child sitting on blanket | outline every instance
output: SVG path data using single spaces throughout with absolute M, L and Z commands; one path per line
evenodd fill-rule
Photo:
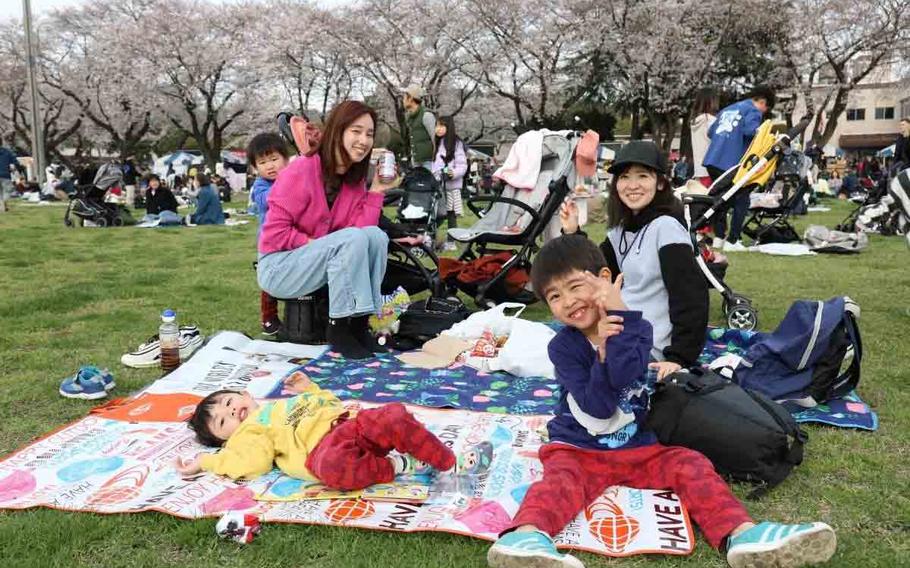
M 789 525 L 766 522 L 756 525 L 705 456 L 686 448 L 661 446 L 653 433 L 643 428 L 649 404 L 645 381 L 652 341 L 652 327 L 638 311 L 629 311 L 621 299 L 622 274 L 613 283 L 604 256 L 595 244 L 580 235 L 566 235 L 549 242 L 534 259 L 531 275 L 534 292 L 547 303 L 555 318 L 567 325 L 550 341 L 548 352 L 563 391 L 553 419 L 548 423 L 549 441 L 538 452 L 545 472 L 542 479 L 530 487 L 511 525 L 488 551 L 488 563 L 494 567 L 582 567 L 582 563 L 573 556 L 558 554 L 552 538 L 610 485 L 674 490 L 711 545 L 726 552 L 727 563 L 736 568 L 748 566 L 799 566 L 829 560 L 837 544 L 833 530 L 824 523 Z
M 188 424 L 202 444 L 223 448 L 216 454 L 200 453 L 190 460 L 176 459 L 175 466 L 182 475 L 192 475 L 204 470 L 234 478 L 254 478 L 270 471 L 274 464 L 286 474 L 296 478 L 317 480 L 332 489 L 357 490 L 379 483 L 390 483 L 397 474 L 429 473 L 431 467 L 440 471 L 452 470 L 457 463 L 453 452 L 411 415 L 402 404 L 396 403 L 352 413 L 346 410 L 335 396 L 306 379 L 304 384 L 296 384 L 300 394 L 292 398 L 273 401 L 260 405 L 246 392 L 223 390 L 208 395 L 198 405 Z

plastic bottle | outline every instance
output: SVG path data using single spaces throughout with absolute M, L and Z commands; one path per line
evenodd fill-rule
M 176 319 L 176 314 L 172 309 L 167 309 L 162 312 L 161 317 L 162 322 L 159 328 L 159 337 L 161 352 L 160 363 L 161 369 L 165 372 L 169 372 L 175 369 L 180 365 L 179 344 L 179 328 Z

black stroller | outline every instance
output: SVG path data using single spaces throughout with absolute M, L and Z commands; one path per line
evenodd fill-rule
M 74 218 L 83 226 L 88 222 L 100 227 L 132 225 L 135 221 L 127 208 L 119 204 L 105 203 L 105 196 L 110 189 L 122 184 L 122 171 L 118 163 L 111 162 L 101 166 L 95 176 L 92 184 L 77 187 L 76 192 L 70 195 L 70 201 L 64 216 L 64 224 L 69 227 L 74 225 Z
M 791 216 L 805 213 L 805 198 L 810 189 L 804 170 L 804 154 L 796 151 L 785 151 L 778 162 L 774 178 L 781 188 L 781 194 L 776 206 L 752 206 L 750 215 L 743 227 L 743 232 L 759 244 L 799 242 L 801 238 L 790 222 Z
M 748 297 L 736 293 L 723 281 L 727 267 L 725 263 L 707 262 L 702 252 L 706 245 L 698 231 L 711 225 L 716 216 L 726 214 L 737 194 L 750 191 L 761 184 L 760 179 L 769 174 L 768 170 L 776 165 L 777 159 L 789 149 L 790 141 L 804 131 L 812 116 L 805 117 L 785 134 L 775 137 L 771 132 L 770 122 L 763 124 L 741 162 L 728 170 L 712 184 L 708 195 L 683 193 L 681 197 L 684 205 L 685 216 L 696 249 L 696 261 L 710 285 L 723 295 L 722 307 L 729 328 L 748 330 L 756 329 L 759 315 Z M 755 148 L 766 148 L 757 152 Z
M 457 278 L 446 278 L 446 283 L 456 287 L 473 298 L 478 306 L 485 309 L 498 303 L 507 301 L 530 304 L 536 301 L 535 293 L 526 286 L 517 291 L 507 281 L 511 273 L 517 270 L 530 271 L 532 256 L 539 250 L 538 243 L 548 229 L 560 206 L 570 193 L 570 182 L 575 179 L 574 158 L 578 137 L 573 131 L 567 135 L 552 133 L 543 136 L 540 170 L 535 187 L 530 189 L 518 189 L 505 185 L 494 196 L 480 196 L 469 198 L 465 204 L 480 218 L 471 228 L 454 228 L 448 230 L 448 236 L 456 241 L 467 245 L 458 260 L 468 262 L 501 254 L 502 265 L 489 279 L 476 282 L 464 281 Z M 514 248 L 491 248 L 495 246 L 518 247 Z

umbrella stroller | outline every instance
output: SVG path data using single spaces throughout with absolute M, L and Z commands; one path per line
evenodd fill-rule
M 699 230 L 710 226 L 717 215 L 726 213 L 736 195 L 765 185 L 774 174 L 778 159 L 789 147 L 790 141 L 807 127 L 811 117 L 805 117 L 786 134 L 778 136 L 773 134 L 771 121 L 765 121 L 760 127 L 740 163 L 728 170 L 713 183 L 707 196 L 684 192 L 681 196 L 684 206 L 685 217 L 696 248 L 696 261 L 711 286 L 723 296 L 722 306 L 727 322 L 727 327 L 745 330 L 754 330 L 757 326 L 759 314 L 748 297 L 735 293 L 724 281 L 727 265 L 722 262 L 706 262 L 703 252 L 707 247 Z
M 105 194 L 112 188 L 122 184 L 122 171 L 118 163 L 110 162 L 100 167 L 91 185 L 79 186 L 74 194 L 70 195 L 70 201 L 64 216 L 64 224 L 69 227 L 74 225 L 73 217 L 83 226 L 89 222 L 101 227 L 130 225 L 136 223 L 127 208 L 119 204 L 105 203 Z
M 467 246 L 457 262 L 442 258 L 441 271 L 447 284 L 453 285 L 474 298 L 478 306 L 486 308 L 501 302 L 508 301 L 530 304 L 536 301 L 534 293 L 526 287 L 532 257 L 539 249 L 538 244 L 570 190 L 569 180 L 574 182 L 575 171 L 573 158 L 580 134 L 574 132 L 558 133 L 545 131 L 542 138 L 541 159 L 538 176 L 532 189 L 518 189 L 506 184 L 498 195 L 468 198 L 467 205 L 480 219 L 472 227 L 448 229 L 448 237 Z M 466 263 L 470 272 L 465 274 Z M 503 246 L 516 248 L 494 248 Z

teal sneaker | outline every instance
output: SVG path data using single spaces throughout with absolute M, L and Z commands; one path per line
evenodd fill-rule
M 522 532 L 514 531 L 501 536 L 488 550 L 487 558 L 489 566 L 495 568 L 584 568 L 584 564 L 578 559 L 570 555 L 558 553 L 553 540 L 545 533 L 538 531 Z
M 832 528 L 826 524 L 818 522 L 806 524 L 790 525 L 768 522 L 763 522 L 728 539 L 727 561 L 732 568 L 762 568 L 766 567 L 789 568 L 824 563 L 832 557 L 836 548 L 836 536 Z
M 76 398 L 92 400 L 106 397 L 108 391 L 115 387 L 115 383 L 113 377 L 106 369 L 102 370 L 92 366 L 83 366 L 74 375 L 63 380 L 60 387 L 59 392 L 62 396 L 69 398 Z

